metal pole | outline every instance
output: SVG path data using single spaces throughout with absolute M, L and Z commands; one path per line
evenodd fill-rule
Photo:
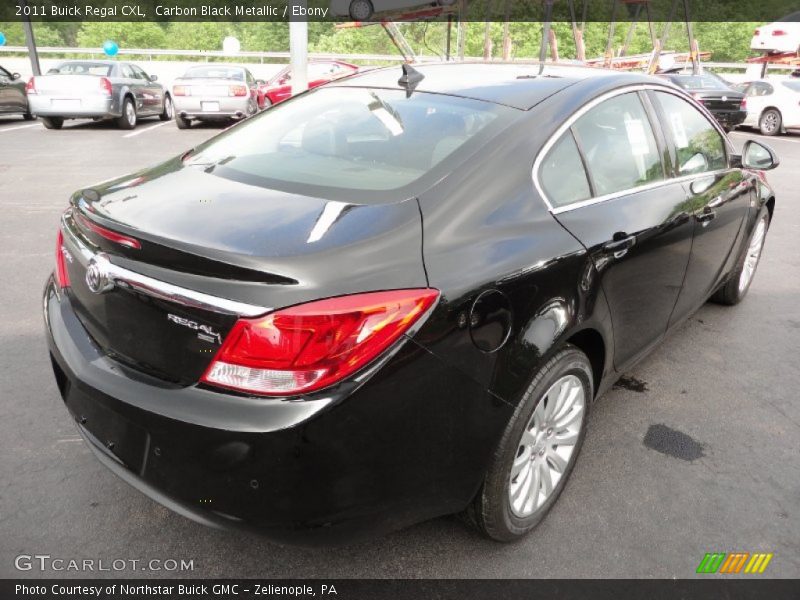
M 542 35 L 539 58 L 539 76 L 544 72 L 545 64 L 550 33 L 552 14 L 552 9 L 554 0 L 544 0 L 544 5 L 545 11 Z
M 290 44 L 291 83 L 293 95 L 306 91 L 308 87 L 308 24 L 304 17 L 299 17 L 291 16 L 289 24 Z M 306 9 L 306 0 L 293 0 L 290 4 L 290 8 L 297 6 Z
M 448 14 L 447 20 L 446 39 L 446 61 L 450 62 L 451 54 L 451 46 L 452 24 L 452 14 Z
M 35 76 L 41 75 L 41 71 L 38 53 L 36 46 L 34 34 L 29 15 L 22 17 L 23 26 L 25 33 L 26 41 L 33 74 Z M 23 15 L 26 13 L 27 4 L 27 0 L 20 0 L 20 4 L 22 8 Z

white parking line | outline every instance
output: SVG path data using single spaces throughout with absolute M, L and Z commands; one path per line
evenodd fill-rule
M 32 123 L 34 124 L 29 124 L 12 127 L 6 128 L 0 128 L 0 133 L 11 131 L 28 128 L 35 127 L 41 124 L 37 123 Z
M 172 121 L 164 121 L 146 128 L 141 128 L 133 132 L 126 134 L 121 137 L 127 138 L 139 135 L 147 132 L 167 124 Z

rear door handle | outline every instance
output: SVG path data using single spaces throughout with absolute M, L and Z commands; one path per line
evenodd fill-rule
M 702 213 L 696 215 L 696 220 L 704 227 L 708 225 L 712 220 L 716 218 L 716 212 L 706 207 Z
M 630 248 L 635 244 L 637 236 L 633 235 L 622 237 L 626 234 L 616 234 L 614 238 L 620 238 L 606 243 L 602 246 L 604 251 L 613 253 L 615 258 L 620 258 L 625 255 Z

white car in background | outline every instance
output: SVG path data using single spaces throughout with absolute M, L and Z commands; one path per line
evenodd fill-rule
M 763 135 L 773 136 L 783 132 L 788 129 L 800 129 L 800 78 L 767 78 L 735 86 L 745 93 L 747 116 L 741 126 L 758 128 Z
M 751 49 L 763 52 L 776 53 L 791 53 L 800 52 L 800 10 L 777 21 L 760 27 L 755 30 L 751 43 Z

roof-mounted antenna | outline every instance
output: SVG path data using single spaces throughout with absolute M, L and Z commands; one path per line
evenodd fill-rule
M 539 70 L 538 75 L 541 76 L 544 70 L 551 26 L 552 12 L 554 0 L 543 0 L 545 11 L 542 35 L 539 58 Z
M 403 75 L 399 78 L 398 83 L 399 86 L 406 88 L 406 97 L 409 98 L 419 83 L 423 80 L 425 76 L 410 65 L 406 63 L 402 64 Z

